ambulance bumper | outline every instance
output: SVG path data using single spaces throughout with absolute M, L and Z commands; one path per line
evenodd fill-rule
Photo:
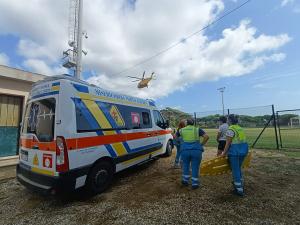
M 76 178 L 88 174 L 89 167 L 74 170 L 61 174 L 58 176 L 51 176 L 40 174 L 33 172 L 29 169 L 23 164 L 19 162 L 16 169 L 17 176 L 17 180 L 23 185 L 29 189 L 36 192 L 43 194 L 55 194 L 60 192 L 71 191 L 75 189 Z

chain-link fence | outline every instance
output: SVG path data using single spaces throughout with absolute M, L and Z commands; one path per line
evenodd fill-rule
M 277 148 L 276 133 L 276 123 L 275 119 L 274 112 L 272 105 L 267 105 L 269 106 L 264 106 L 247 108 L 229 109 L 225 110 L 226 117 L 229 114 L 234 114 L 238 115 L 239 119 L 239 124 L 244 128 L 248 143 L 252 146 L 256 148 L 264 148 L 273 149 Z M 217 141 L 216 139 L 218 131 L 219 123 L 219 117 L 223 115 L 223 111 L 219 110 L 220 111 L 198 112 L 194 113 L 196 119 L 196 123 L 199 127 L 203 128 L 210 137 L 208 144 L 208 146 L 217 146 Z
M 274 149 L 285 148 L 300 149 L 300 109 L 275 111 L 273 105 L 264 106 L 244 108 L 228 109 L 224 110 L 225 116 L 232 114 L 238 115 L 240 126 L 244 128 L 247 140 L 250 146 L 255 148 Z M 210 137 L 208 144 L 208 146 L 214 146 L 217 148 L 218 143 L 216 139 L 217 137 L 218 129 L 220 125 L 219 119 L 223 114 L 223 110 L 201 112 L 187 113 L 169 108 L 165 108 L 162 112 L 165 118 L 169 120 L 172 128 L 176 128 L 180 120 L 190 117 L 194 117 L 197 126 L 205 130 Z

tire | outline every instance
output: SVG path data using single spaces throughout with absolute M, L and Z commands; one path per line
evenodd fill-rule
M 166 150 L 163 156 L 168 157 L 170 157 L 172 154 L 172 149 L 173 149 L 171 140 L 170 139 L 167 143 L 166 148 Z
M 101 193 L 107 189 L 110 185 L 111 184 L 114 172 L 114 168 L 111 162 L 107 161 L 100 161 L 94 165 L 89 174 L 87 179 L 86 188 L 87 193 L 92 194 L 97 194 Z

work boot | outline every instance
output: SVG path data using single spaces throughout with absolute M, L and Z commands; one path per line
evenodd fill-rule
M 182 180 L 181 182 L 183 186 L 188 186 L 189 185 L 188 181 L 186 181 Z
M 242 191 L 238 191 L 235 189 L 234 191 L 233 189 L 233 194 L 239 196 L 240 197 L 244 197 L 244 192 Z
M 199 188 L 199 185 L 192 185 L 192 189 L 194 190 Z
M 244 195 L 244 191 L 242 187 L 235 187 L 233 193 L 238 196 L 243 197 Z

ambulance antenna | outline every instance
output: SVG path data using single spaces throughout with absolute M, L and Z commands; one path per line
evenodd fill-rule
M 68 43 L 71 48 L 66 51 L 63 52 L 64 60 L 63 66 L 69 69 L 73 69 L 76 78 L 79 79 L 81 78 L 82 66 L 82 53 L 87 54 L 87 52 L 82 50 L 82 36 L 83 36 L 88 39 L 87 34 L 87 33 L 82 31 L 82 18 L 83 4 L 83 0 L 70 0 L 69 15 L 68 40 L 69 38 Z

